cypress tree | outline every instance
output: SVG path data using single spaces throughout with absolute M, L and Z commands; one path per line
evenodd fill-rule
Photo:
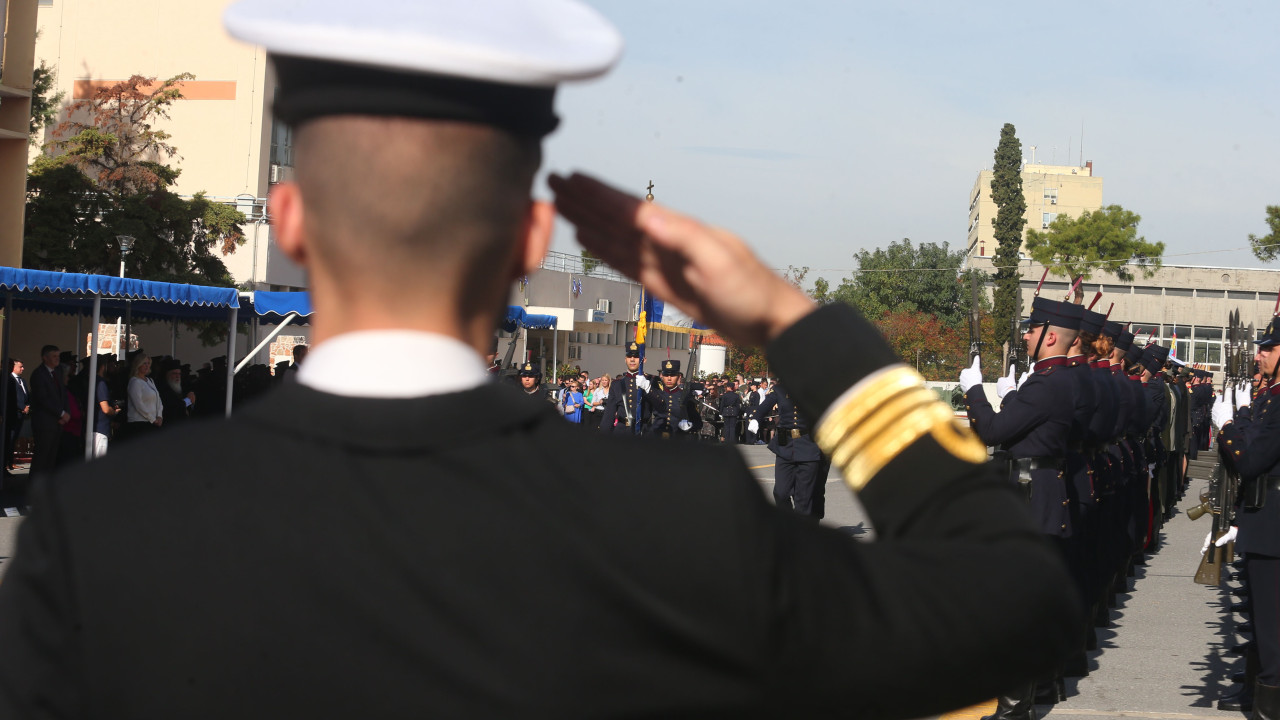
M 997 248 L 993 259 L 996 270 L 994 283 L 993 314 L 997 344 L 1010 343 L 1009 350 L 1021 339 L 1012 332 L 1012 322 L 1020 286 L 1019 255 L 1025 221 L 1026 203 L 1022 187 L 1021 169 L 1022 157 L 1021 144 L 1016 136 L 1014 124 L 1006 123 L 1001 130 L 999 143 L 995 149 L 991 195 L 998 211 L 992 221 Z

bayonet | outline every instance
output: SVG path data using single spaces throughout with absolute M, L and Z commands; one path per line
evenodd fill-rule
M 1081 273 L 1075 280 L 1069 289 L 1064 301 L 1065 302 L 1069 302 L 1072 296 L 1080 286 L 1083 280 L 1083 276 Z
M 1036 287 L 1034 294 L 1034 297 L 1039 297 L 1042 287 L 1046 279 L 1050 268 L 1046 267 L 1042 276 Z

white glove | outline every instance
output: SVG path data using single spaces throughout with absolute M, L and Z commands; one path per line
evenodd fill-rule
M 980 366 L 980 356 L 975 356 L 972 366 L 962 370 L 959 375 L 959 382 L 962 392 L 966 393 L 974 386 L 982 383 L 982 378 Z
M 694 392 L 695 396 L 699 396 L 699 397 L 703 394 L 703 390 L 694 390 Z
M 1030 369 L 1022 373 L 1017 382 L 1017 388 L 1020 389 L 1024 384 L 1030 376 Z
M 651 383 L 647 376 L 643 375 L 637 375 L 636 380 L 636 386 L 647 393 L 651 387 Z
M 753 419 L 748 422 L 747 427 L 748 432 L 757 433 L 759 429 L 759 424 L 757 420 Z
M 1222 547 L 1236 539 L 1238 532 L 1237 526 L 1231 526 L 1229 530 L 1220 537 L 1214 544 L 1217 547 Z
M 1247 382 L 1242 382 L 1237 388 L 1235 393 L 1236 407 L 1239 408 L 1249 407 L 1251 405 L 1252 389 L 1251 383 Z
M 687 432 L 693 427 L 691 422 L 688 419 L 679 421 L 677 425 L 679 429 L 684 432 Z
M 1229 400 L 1224 397 L 1220 397 L 1214 403 L 1211 409 L 1211 421 L 1215 429 L 1221 430 L 1224 425 L 1232 421 L 1233 417 L 1233 409 Z
M 1009 375 L 998 378 L 996 384 L 996 389 L 998 397 L 1002 399 L 1010 392 L 1016 389 L 1017 383 L 1015 379 L 1016 366 L 1011 365 Z
M 1212 529 L 1206 535 L 1201 550 L 1201 554 L 1203 555 L 1207 553 L 1211 544 L 1212 540 Z

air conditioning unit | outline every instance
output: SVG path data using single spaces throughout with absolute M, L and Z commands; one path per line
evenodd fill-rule
M 598 299 L 596 310 L 603 313 L 612 313 L 612 300 L 608 299 Z
M 1042 222 L 1042 229 L 1047 229 L 1050 227 L 1050 223 L 1046 222 Z
M 1058 198 L 1054 197 L 1050 199 L 1050 204 L 1052 205 L 1056 205 L 1057 203 L 1057 199 Z
M 270 165 L 269 178 L 269 183 L 274 184 L 281 182 L 283 173 L 279 164 L 274 163 Z

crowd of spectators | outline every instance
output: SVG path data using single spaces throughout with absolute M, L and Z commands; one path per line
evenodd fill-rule
M 196 369 L 171 356 L 152 356 L 139 349 L 120 361 L 112 353 L 98 356 L 92 412 L 92 456 L 101 458 L 113 445 L 165 431 L 195 417 L 221 415 L 225 411 L 227 366 L 225 356 L 215 358 Z M 19 357 L 8 358 L 7 396 L 3 414 L 5 483 L 0 488 L 0 503 L 5 507 L 20 506 L 28 483 L 17 471 L 17 450 L 29 420 L 31 461 L 29 477 L 84 460 L 90 383 L 90 358 L 79 359 L 51 344 L 42 347 L 38 364 L 28 371 L 28 365 Z M 288 378 L 305 356 L 305 345 L 295 349 L 293 364 L 283 363 L 273 375 L 268 365 L 250 365 L 235 375 L 233 394 L 236 405 L 254 399 Z
M 744 444 L 767 444 L 776 426 L 776 415 L 762 416 L 757 411 L 768 394 L 772 392 L 776 381 L 769 378 L 746 378 L 739 374 L 734 377 L 715 375 L 690 383 L 698 397 L 698 407 L 707 430 L 707 439 Z M 559 377 L 556 392 L 551 394 L 561 413 L 568 421 L 598 428 L 601 424 L 601 412 L 613 383 L 622 381 L 623 374 L 593 376 L 587 371 L 575 367 L 575 372 Z

